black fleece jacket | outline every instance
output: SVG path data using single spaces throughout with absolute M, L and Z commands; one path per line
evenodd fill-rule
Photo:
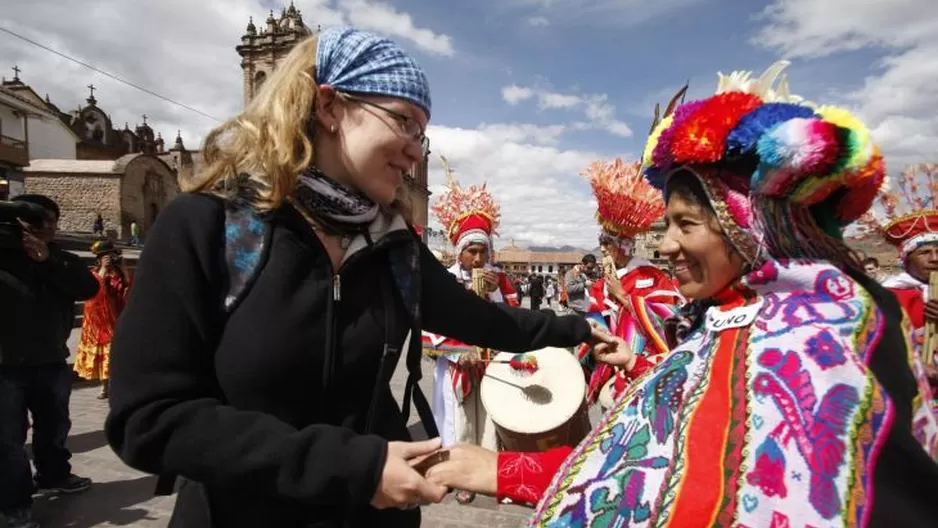
M 57 248 L 54 244 L 49 244 L 49 258 L 40 263 L 33 260 L 20 250 L 0 250 L 0 365 L 8 367 L 45 365 L 64 362 L 68 356 L 67 341 L 73 327 L 75 302 L 92 298 L 98 291 L 99 284 L 88 267 L 77 256 Z
M 180 195 L 161 213 L 140 260 L 129 302 L 119 322 L 112 345 L 110 412 L 105 429 L 111 446 L 126 463 L 146 472 L 178 474 L 187 480 L 179 496 L 171 526 L 255 527 L 260 526 L 419 526 L 419 511 L 374 510 L 368 505 L 380 479 L 389 440 L 409 440 L 409 433 L 386 380 L 376 381 L 387 326 L 391 343 L 401 343 L 412 323 L 398 295 L 386 314 L 381 291 L 382 281 L 390 281 L 388 247 L 415 242 L 411 231 L 392 232 L 347 260 L 339 270 L 340 295 L 334 295 L 335 280 L 324 248 L 296 211 L 285 206 L 274 217 L 269 257 L 250 291 L 225 324 L 219 302 L 225 287 L 222 202 L 204 195 Z M 583 319 L 493 305 L 465 291 L 421 243 L 413 280 L 420 282 L 420 310 L 423 328 L 468 342 L 508 351 L 525 351 L 547 346 L 570 346 L 588 339 L 591 330 Z M 324 385 L 326 328 L 330 317 L 335 325 L 335 363 Z M 380 402 L 369 434 L 364 421 L 377 390 Z

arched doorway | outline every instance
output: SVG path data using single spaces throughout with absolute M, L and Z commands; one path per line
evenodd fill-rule
M 148 231 L 154 223 L 162 205 L 166 200 L 166 192 L 164 187 L 164 183 L 160 175 L 149 170 L 145 175 L 142 192 L 144 208 L 144 222 L 142 227 L 144 231 Z
M 146 225 L 151 226 L 154 224 L 159 213 L 159 208 L 158 204 L 154 203 L 150 203 L 148 208 Z

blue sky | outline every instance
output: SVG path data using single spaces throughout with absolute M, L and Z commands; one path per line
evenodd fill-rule
M 877 3 L 848 0 L 484 0 L 457 2 L 450 0 L 297 0 L 307 25 L 347 23 L 388 35 L 412 51 L 428 73 L 433 89 L 434 113 L 429 134 L 434 154 L 446 155 L 463 183 L 487 182 L 502 205 L 501 243 L 594 246 L 597 229 L 592 217 L 596 206 L 579 171 L 595 158 L 635 157 L 641 151 L 655 101 L 663 103 L 689 78 L 691 99 L 710 95 L 716 85 L 716 71 L 752 70 L 757 74 L 774 61 L 786 57 L 794 62 L 788 71 L 793 92 L 817 102 L 844 104 L 866 119 L 887 156 L 887 166 L 896 171 L 905 163 L 934 160 L 938 133 L 938 16 L 928 0 L 897 0 Z M 240 65 L 234 49 L 251 15 L 260 27 L 270 8 L 279 12 L 284 4 L 263 0 L 130 2 L 99 0 L 91 10 L 80 0 L 7 0 L 0 23 L 150 89 L 222 118 L 234 115 L 241 107 Z M 21 66 L 25 80 L 65 109 L 82 104 L 89 81 L 98 86 L 99 105 L 113 114 L 114 122 L 135 124 L 143 112 L 150 116 L 152 125 L 170 139 L 179 128 L 189 148 L 195 148 L 215 123 L 0 34 L 0 61 Z M 440 192 L 444 178 L 438 159 L 431 160 L 430 190 Z

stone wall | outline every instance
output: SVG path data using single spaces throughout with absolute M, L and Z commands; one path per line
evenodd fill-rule
M 65 174 L 43 173 L 25 173 L 25 192 L 47 195 L 58 203 L 61 211 L 59 230 L 67 231 L 91 232 L 96 215 L 99 211 L 103 218 L 106 231 L 114 230 L 114 235 L 120 236 L 121 217 L 120 204 L 120 174 Z

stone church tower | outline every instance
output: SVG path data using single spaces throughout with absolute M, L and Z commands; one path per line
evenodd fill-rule
M 236 50 L 242 59 L 241 64 L 243 72 L 243 100 L 245 105 L 251 100 L 279 63 L 296 44 L 313 33 L 305 24 L 301 14 L 291 1 L 290 7 L 283 9 L 278 18 L 272 10 L 260 29 L 250 20 Z M 427 186 L 428 168 L 428 156 L 425 157 L 406 180 L 406 197 L 413 211 L 413 222 L 425 231 L 428 224 L 428 213 L 429 191 Z

